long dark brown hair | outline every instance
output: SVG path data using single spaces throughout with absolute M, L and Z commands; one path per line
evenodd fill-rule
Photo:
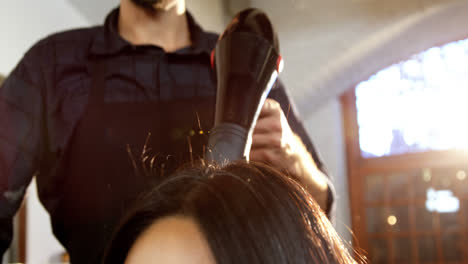
M 103 263 L 108 264 L 124 263 L 128 253 L 136 239 L 151 225 L 160 218 L 172 215 L 181 215 L 189 217 L 197 222 L 209 245 L 217 263 L 228 264 L 240 263 L 251 264 L 255 263 L 282 264 L 289 263 L 300 264 L 323 263 L 337 263 L 341 264 L 356 263 L 350 255 L 325 215 L 311 196 L 296 180 L 261 164 L 238 162 L 223 168 L 216 168 L 203 166 L 179 171 L 155 187 L 140 199 L 124 219 L 114 236 L 109 246 Z

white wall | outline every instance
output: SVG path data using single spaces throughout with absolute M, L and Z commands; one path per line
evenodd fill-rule
M 61 263 L 61 255 L 66 251 L 63 247 L 55 238 L 52 233 L 49 215 L 45 210 L 39 200 L 37 194 L 37 189 L 35 180 L 34 179 L 28 190 L 27 199 L 27 216 L 26 259 L 26 263 L 50 264 L 55 263 Z
M 220 33 L 222 32 L 226 25 L 225 13 L 224 12 L 225 8 L 222 0 L 187 0 L 187 9 L 192 13 L 196 20 L 205 30 Z
M 33 45 L 36 41 L 53 32 L 69 28 L 84 26 L 88 25 L 88 21 L 84 18 L 63 0 L 50 0 L 34 1 L 20 0 L 10 1 L 2 0 L 0 3 L 0 32 L 2 41 L 0 41 L 0 73 L 7 74 L 12 70 L 27 49 Z
M 71 6 L 72 6 L 80 13 L 85 17 L 90 24 L 94 25 L 103 23 L 107 14 L 114 8 L 118 6 L 121 0 L 63 0 L 69 2 Z

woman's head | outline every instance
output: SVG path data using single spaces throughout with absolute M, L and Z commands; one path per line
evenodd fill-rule
M 152 260 L 156 263 L 185 263 L 183 262 L 159 262 L 143 252 L 164 252 L 157 257 L 177 255 L 181 261 L 185 257 L 193 260 L 197 259 L 206 264 L 217 263 L 273 263 L 354 263 L 333 228 L 308 192 L 295 180 L 265 166 L 242 163 L 236 163 L 220 169 L 202 167 L 181 171 L 170 177 L 145 195 L 123 221 L 108 249 L 105 263 L 131 263 L 139 257 L 145 258 L 145 264 Z
M 126 258 L 126 264 L 145 263 L 154 263 L 177 264 L 181 263 L 202 264 L 216 264 L 208 244 L 197 224 L 193 219 L 184 216 L 174 215 L 172 216 L 167 216 L 157 220 L 141 234 L 132 246 Z

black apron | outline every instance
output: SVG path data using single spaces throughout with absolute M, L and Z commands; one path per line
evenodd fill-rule
M 108 73 L 105 61 L 92 63 L 88 67 L 92 79 L 87 108 L 66 151 L 63 173 L 60 174 L 63 188 L 61 196 L 51 214 L 52 223 L 54 234 L 67 250 L 73 264 L 82 264 L 99 263 L 108 242 L 118 222 L 138 196 L 157 180 L 144 174 L 141 167 L 142 152 L 146 149 L 150 158 L 155 157 L 153 166 L 156 176 L 161 173 L 166 177 L 178 167 L 201 158 L 208 138 L 206 131 L 201 132 L 200 128 L 209 129 L 213 125 L 215 96 L 183 99 L 120 103 L 105 103 L 106 77 Z M 136 173 L 134 163 L 139 168 Z

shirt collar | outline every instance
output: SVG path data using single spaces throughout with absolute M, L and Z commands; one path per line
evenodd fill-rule
M 118 27 L 119 7 L 117 7 L 108 14 L 102 27 L 98 27 L 98 31 L 93 40 L 91 46 L 91 53 L 95 55 L 110 55 L 115 54 L 127 48 L 131 48 L 133 45 L 121 37 L 118 31 Z M 204 31 L 195 20 L 191 14 L 187 11 L 186 13 L 192 42 L 192 46 L 190 48 L 186 48 L 176 52 L 177 53 L 205 53 L 210 54 L 216 43 L 212 35 Z

